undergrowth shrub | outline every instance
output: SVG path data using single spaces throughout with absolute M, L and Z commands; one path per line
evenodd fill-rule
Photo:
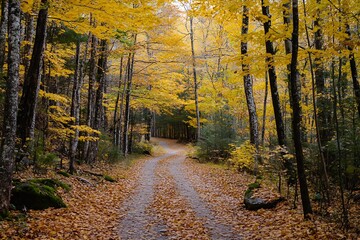
M 228 160 L 228 163 L 232 166 L 237 170 L 239 171 L 243 171 L 252 172 L 254 168 L 254 157 L 256 154 L 256 149 L 254 145 L 249 142 L 251 141 L 246 141 L 238 147 L 234 148 L 235 149 L 231 152 L 231 156 Z
M 150 142 L 146 141 L 143 141 L 139 142 L 134 142 L 134 145 L 132 149 L 133 151 L 133 153 L 143 154 L 147 154 L 151 155 L 153 152 L 153 147 L 154 147 Z
M 236 140 L 236 134 L 235 130 L 233 126 L 233 117 L 227 114 L 222 111 L 220 111 L 212 117 L 212 120 L 205 124 L 202 129 L 201 139 L 199 140 L 195 149 L 196 154 L 200 161 L 223 162 L 231 156 L 231 152 L 234 148 Z

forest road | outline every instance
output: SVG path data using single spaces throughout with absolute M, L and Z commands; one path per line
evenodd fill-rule
M 156 139 L 151 140 L 162 146 L 163 150 L 162 155 L 148 159 L 144 164 L 139 175 L 137 186 L 132 195 L 122 206 L 126 214 L 122 217 L 119 228 L 120 239 L 183 239 L 241 239 L 241 236 L 235 234 L 232 230 L 232 226 L 222 223 L 220 219 L 212 212 L 211 207 L 197 192 L 189 179 L 189 168 L 185 167 L 186 152 L 187 152 L 186 146 L 177 143 L 174 140 Z M 194 221 L 194 219 L 180 219 L 176 219 L 176 213 L 189 210 L 192 212 L 196 221 L 200 221 L 204 229 L 198 234 L 196 233 L 202 229 L 196 229 L 199 225 L 187 223 L 186 227 L 174 227 L 174 223 L 190 221 Z M 166 205 L 166 202 L 174 202 L 175 195 L 179 195 L 181 203 L 186 205 L 186 209 L 181 209 L 179 204 L 168 204 L 167 208 L 157 208 L 153 205 Z M 162 217 L 170 212 L 175 214 L 169 218 Z M 163 203 L 157 202 L 159 197 L 166 198 Z M 169 192 L 169 186 L 162 186 L 160 185 L 170 185 L 175 192 Z M 159 187 L 166 190 L 162 193 L 157 191 Z M 156 195 L 161 193 L 161 197 Z

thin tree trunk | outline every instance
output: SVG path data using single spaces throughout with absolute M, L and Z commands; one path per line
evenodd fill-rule
M 337 155 L 338 161 L 338 171 L 339 183 L 341 200 L 343 224 L 346 229 L 349 225 L 349 222 L 348 213 L 347 209 L 345 205 L 344 191 L 343 176 L 342 155 L 342 152 L 340 140 L 340 132 L 338 119 L 337 112 L 337 97 L 336 93 L 335 76 L 335 66 L 334 61 L 333 59 L 332 66 L 332 79 L 333 99 L 334 97 L 333 106 L 334 118 L 335 122 L 336 136 L 337 149 L 338 157 Z M 339 79 L 341 78 L 340 74 L 342 73 L 339 70 Z M 341 65 L 341 59 L 340 61 L 339 65 L 340 63 Z
M 98 41 L 97 37 L 94 35 L 92 35 L 91 46 L 90 58 L 89 65 L 89 83 L 88 92 L 87 113 L 87 118 L 86 122 L 87 126 L 92 127 L 93 127 L 94 123 L 93 119 L 94 117 L 94 111 L 95 89 L 96 77 L 97 67 L 96 60 Z M 87 163 L 89 163 L 88 154 L 89 156 L 89 151 L 91 151 L 91 149 L 89 150 L 90 141 L 86 141 L 84 145 L 83 157 Z
M 258 149 L 259 142 L 258 121 L 255 102 L 253 94 L 253 82 L 249 73 L 249 65 L 245 62 L 245 58 L 248 54 L 247 37 L 249 21 L 249 9 L 244 4 L 243 8 L 243 12 L 242 35 L 243 39 L 241 42 L 241 52 L 243 59 L 242 68 L 244 76 L 244 86 L 247 104 L 249 116 L 250 130 L 250 140 L 251 144 L 254 144 Z
M 132 81 L 134 64 L 135 52 L 129 54 L 129 57 L 127 67 L 127 83 L 125 99 L 124 127 L 123 134 L 123 152 L 124 156 L 127 156 L 129 152 L 129 136 L 130 116 L 131 107 L 130 105 L 132 86 Z M 137 36 L 135 34 L 134 39 L 134 45 L 136 42 L 136 38 Z
M 265 132 L 266 116 L 267 104 L 268 88 L 268 72 L 265 72 L 265 93 L 264 100 L 263 119 L 262 123 L 261 140 L 261 145 L 264 146 L 265 138 Z
M 194 45 L 194 37 L 193 22 L 193 18 L 191 15 L 190 20 L 190 39 L 191 43 L 192 63 L 193 72 L 194 88 L 195 105 L 196 115 L 196 121 L 197 125 L 196 134 L 196 139 L 194 140 L 198 141 L 200 140 L 201 132 L 200 118 L 200 114 L 198 98 L 198 84 L 196 68 L 195 54 Z
M 298 6 L 298 0 L 292 0 L 293 18 L 292 46 L 291 71 L 291 94 L 293 114 L 293 119 L 292 124 L 294 145 L 296 154 L 297 165 L 298 175 L 300 186 L 300 190 L 304 215 L 307 219 L 312 212 L 308 190 L 305 171 L 304 162 L 303 148 L 301 138 L 302 140 L 301 121 L 301 106 L 300 102 L 301 100 L 298 87 L 298 82 L 299 82 L 297 70 L 298 52 L 299 23 Z
M 292 15 L 291 10 L 291 5 L 290 0 L 289 1 L 283 4 L 284 11 L 283 12 L 283 18 L 285 26 L 286 31 L 289 31 L 291 22 Z M 292 53 L 292 43 L 291 39 L 287 38 L 284 41 L 286 55 L 288 55 Z M 288 84 L 288 88 L 291 95 L 291 91 L 291 68 L 291 63 L 287 64 L 287 69 L 288 73 L 287 76 Z M 292 107 L 291 99 L 290 97 L 290 106 Z
M 1 7 L 1 12 L 0 31 L 0 73 L 3 73 L 3 67 L 5 62 L 6 54 L 6 35 L 8 31 L 8 3 L 9 5 L 8 0 L 2 0 Z
M 72 175 L 75 169 L 74 163 L 75 163 L 76 152 L 78 143 L 79 132 L 78 128 L 75 128 L 79 125 L 80 117 L 80 92 L 81 88 L 80 69 L 80 56 L 81 44 L 79 40 L 76 45 L 76 64 L 74 76 L 73 91 L 72 96 L 71 113 L 71 117 L 74 118 L 73 126 L 75 126 L 74 133 L 74 134 L 70 139 L 69 170 L 69 171 Z
M 24 76 L 26 76 L 29 68 L 30 62 L 29 57 L 31 54 L 31 46 L 33 41 L 34 29 L 34 17 L 29 13 L 25 13 L 26 28 L 25 29 L 25 39 L 23 39 L 27 42 L 23 50 L 23 59 L 22 61 L 25 68 L 24 71 Z
M 121 131 L 121 122 L 118 121 L 118 113 L 119 103 L 121 92 L 120 92 L 122 84 L 123 76 L 123 56 L 121 56 L 120 63 L 119 83 L 118 87 L 116 100 L 115 105 L 113 120 L 113 125 L 114 129 L 113 136 L 113 142 L 115 146 L 118 146 L 119 142 L 119 140 L 118 135 L 119 137 L 119 131 Z
M 102 52 L 100 57 L 98 61 L 97 84 L 96 96 L 94 108 L 95 109 L 94 116 L 94 120 L 93 129 L 98 130 L 100 130 L 101 126 L 103 122 L 103 113 L 104 115 L 103 106 L 103 99 L 106 78 L 107 64 L 107 49 L 108 45 L 106 40 L 101 40 L 101 50 Z M 98 140 L 90 143 L 90 149 L 88 150 L 88 154 L 87 159 L 90 163 L 94 163 L 96 160 L 98 149 L 98 145 L 99 141 Z
M 327 171 L 326 163 L 322 147 L 322 140 L 321 142 L 322 137 L 319 126 L 317 111 L 317 106 L 315 90 L 315 81 L 318 83 L 319 82 L 323 79 L 323 72 L 318 71 L 319 76 L 318 74 L 318 80 L 316 81 L 316 70 L 314 75 L 312 56 L 310 52 L 308 52 L 310 65 L 310 69 L 312 82 L 312 95 L 313 103 L 314 119 L 316 132 L 317 140 L 317 144 L 320 156 L 321 164 L 323 169 L 325 181 L 326 192 L 328 200 L 329 202 L 329 179 Z M 308 46 L 310 48 L 311 44 L 310 43 L 310 39 L 307 24 L 305 19 L 305 26 L 305 27 Z M 304 7 L 304 15 L 306 19 L 307 14 L 306 12 L 306 8 Z M 320 59 L 315 59 L 315 61 L 320 61 Z M 304 6 L 305 6 L 305 0 L 303 0 Z M 325 118 L 325 116 L 323 113 L 322 117 Z M 323 123 L 327 120 L 323 119 L 325 121 L 321 122 Z M 324 114 L 326 110 L 323 110 Z M 317 87 L 318 85 L 319 84 L 316 84 Z M 324 85 L 321 86 L 324 87 Z M 321 90 L 324 91 L 324 89 Z M 318 93 L 319 95 L 319 90 Z
M 267 54 L 270 54 L 266 58 L 270 82 L 270 87 L 275 118 L 277 132 L 278 142 L 279 145 L 284 147 L 286 144 L 286 138 L 283 119 L 282 117 L 280 99 L 279 101 L 279 96 L 277 84 L 277 77 L 275 68 L 274 63 L 274 58 L 275 52 L 273 42 L 269 39 L 267 35 L 269 34 L 271 25 L 271 17 L 269 7 L 264 5 L 264 0 L 262 0 L 262 11 L 263 15 L 269 19 L 264 23 L 264 29 L 266 40 L 266 50 Z
M 3 134 L 0 151 L 0 214 L 7 214 L 10 204 L 10 200 L 12 185 L 12 179 L 14 160 L 14 156 L 16 136 L 18 102 L 19 67 L 20 59 L 20 36 L 21 32 L 20 11 L 20 0 L 9 0 L 8 12 L 9 16 L 8 43 L 9 48 L 8 61 L 8 77 L 6 85 L 6 92 L 4 114 Z
M 350 52 L 349 57 L 351 73 L 352 78 L 353 82 L 353 86 L 358 112 L 359 118 L 360 116 L 360 87 L 357 77 L 358 79 L 358 76 L 356 64 L 355 57 L 352 46 L 348 45 L 348 49 Z M 350 40 L 351 36 L 350 28 L 349 24 L 346 24 L 346 32 Z
M 33 48 L 32 56 L 28 72 L 25 78 L 23 87 L 23 91 L 20 102 L 19 108 L 18 123 L 18 130 L 19 136 L 21 140 L 21 144 L 24 146 L 28 139 L 33 140 L 34 135 L 36 108 L 41 77 L 42 61 L 46 36 L 47 23 L 48 15 L 48 0 L 41 0 L 42 7 L 39 12 L 37 22 L 35 41 Z

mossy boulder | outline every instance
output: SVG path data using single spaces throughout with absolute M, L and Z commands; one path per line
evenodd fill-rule
M 253 195 L 255 190 L 261 188 L 260 183 L 256 182 L 248 185 L 248 188 L 245 193 L 244 200 L 244 204 L 246 209 L 249 210 L 257 210 L 262 208 L 265 209 L 275 208 L 280 201 L 286 200 L 282 197 L 274 197 L 276 198 L 266 195 L 266 193 L 263 197 L 265 198 L 258 197 L 254 197 Z
M 12 191 L 11 203 L 18 209 L 22 209 L 25 207 L 28 209 L 41 210 L 52 207 L 55 208 L 61 208 L 66 207 L 66 205 L 61 198 L 56 192 L 55 187 L 57 187 L 56 181 L 50 181 L 53 179 L 33 179 L 25 182 L 21 182 L 16 184 L 14 189 Z
M 27 180 L 30 182 L 36 183 L 48 186 L 55 189 L 59 187 L 63 188 L 64 190 L 68 191 L 72 188 L 71 187 L 70 185 L 63 182 L 59 180 L 55 179 L 38 178 L 36 179 Z

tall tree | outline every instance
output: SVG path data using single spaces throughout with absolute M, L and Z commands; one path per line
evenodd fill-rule
M 198 99 L 198 82 L 196 68 L 195 52 L 194 45 L 194 35 L 193 20 L 193 16 L 190 16 L 190 32 L 191 50 L 192 62 L 194 86 L 195 109 L 196 111 L 196 122 L 197 126 L 196 133 L 196 141 L 199 141 L 200 139 L 201 132 L 200 117 L 200 113 Z
M 87 110 L 86 123 L 89 127 L 93 127 L 94 123 L 94 107 L 96 94 L 95 91 L 96 76 L 97 68 L 96 60 L 97 58 L 97 54 L 98 40 L 97 38 L 93 33 L 91 41 L 91 46 L 89 64 L 89 84 L 88 89 Z M 89 155 L 91 155 L 91 149 L 89 149 L 90 143 L 88 140 L 84 145 L 83 156 L 84 157 L 86 162 L 89 162 Z
M 129 142 L 130 142 L 129 138 L 130 116 L 131 108 L 130 104 L 131 98 L 132 84 L 133 72 L 134 64 L 135 52 L 131 53 L 129 53 L 128 57 L 126 75 L 126 84 L 125 105 L 124 114 L 123 145 L 123 153 L 125 157 L 129 152 Z M 134 43 L 136 43 L 136 35 L 135 38 Z
M 1 5 L 1 11 L 0 30 L 0 73 L 4 72 L 3 71 L 3 67 L 5 62 L 6 55 L 5 57 L 6 43 L 6 36 L 8 29 L 8 0 L 2 0 Z
M 264 0 L 262 0 L 262 14 L 268 18 L 264 23 L 264 26 L 266 50 L 267 55 L 266 60 L 268 71 L 270 83 L 270 89 L 271 93 L 274 112 L 277 132 L 278 142 L 279 146 L 284 146 L 286 143 L 286 138 L 284 124 L 282 115 L 281 110 L 281 105 L 280 103 L 277 82 L 277 77 L 276 73 L 274 60 L 275 50 L 272 42 L 269 35 L 270 31 L 271 23 L 271 17 L 270 13 L 269 6 L 264 4 Z
M 42 0 L 38 16 L 36 29 L 36 33 L 30 65 L 26 76 L 24 81 L 22 94 L 19 107 L 18 124 L 18 133 L 21 140 L 21 144 L 25 145 L 28 139 L 32 140 L 34 135 L 35 121 L 36 110 L 39 88 L 40 88 L 41 72 L 43 61 L 43 55 L 45 42 L 46 38 L 46 34 L 48 14 L 48 0 Z
M 6 213 L 8 211 L 10 204 L 10 198 L 12 186 L 12 177 L 14 161 L 14 154 L 16 137 L 16 133 L 18 102 L 19 67 L 20 59 L 20 37 L 21 31 L 20 12 L 20 0 L 9 0 L 8 12 L 9 14 L 8 43 L 9 50 L 8 57 L 8 76 L 6 88 L 5 111 L 4 115 L 3 136 L 1 144 L 0 153 L 0 214 Z
M 309 217 L 308 215 L 312 213 L 306 177 L 304 164 L 304 160 L 302 140 L 302 134 L 301 123 L 302 119 L 301 112 L 301 100 L 300 93 L 298 87 L 299 83 L 299 77 L 297 69 L 298 59 L 299 35 L 299 21 L 298 4 L 298 0 L 292 0 L 293 20 L 292 44 L 291 67 L 291 83 L 290 81 L 291 89 L 290 99 L 291 98 L 293 112 L 292 121 L 293 138 L 296 156 L 298 177 L 300 185 L 300 190 L 301 196 L 304 215 L 305 219 Z
M 358 114 L 360 118 L 360 85 L 358 80 L 358 76 L 356 62 L 355 58 L 354 51 L 353 47 L 349 44 L 347 47 L 350 52 L 349 56 L 350 62 L 350 67 L 353 84 L 353 86 L 358 113 Z M 349 40 L 351 37 L 350 25 L 346 23 L 346 32 L 348 36 Z
M 253 84 L 252 79 L 249 72 L 249 65 L 245 59 L 248 55 L 248 43 L 247 38 L 249 23 L 249 9 L 245 4 L 243 7 L 242 26 L 241 34 L 242 32 L 241 50 L 241 54 L 243 59 L 242 66 L 242 70 L 244 75 L 243 79 L 248 111 L 249 115 L 250 131 L 250 142 L 256 146 L 257 149 L 259 142 L 258 118 L 257 116 L 256 107 L 253 92 Z

